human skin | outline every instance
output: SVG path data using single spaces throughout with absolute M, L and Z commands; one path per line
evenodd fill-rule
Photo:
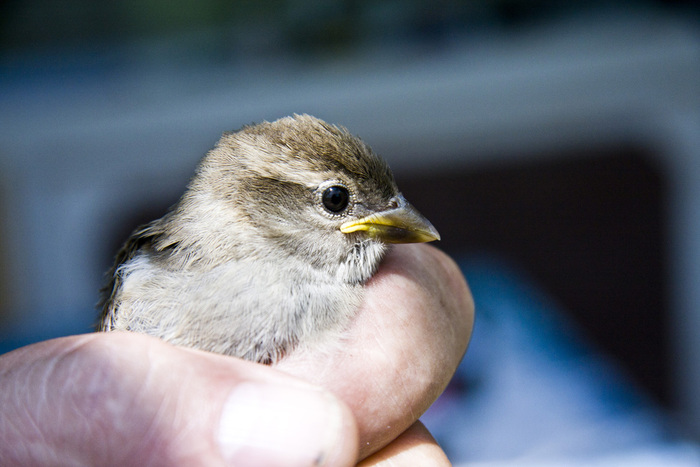
M 100 333 L 62 338 L 31 345 L 0 356 L 0 465 L 326 465 L 331 466 L 360 465 L 450 465 L 448 460 L 418 419 L 447 385 L 467 347 L 473 321 L 473 303 L 464 279 L 455 264 L 439 250 L 426 245 L 402 245 L 393 249 L 369 283 L 362 307 L 341 342 L 298 350 L 271 367 L 200 351 L 176 347 L 149 336 L 130 333 Z
M 317 358 L 318 351 L 296 353 L 279 363 L 277 367 L 328 389 L 343 400 L 352 410 L 358 422 L 361 458 L 378 450 L 409 428 L 443 391 L 454 373 L 466 349 L 473 323 L 473 302 L 462 275 L 454 263 L 440 251 L 427 245 L 413 244 L 395 248 L 369 283 L 364 302 L 340 350 L 328 352 L 323 358 Z

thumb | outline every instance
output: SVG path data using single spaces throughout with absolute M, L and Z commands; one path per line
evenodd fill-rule
M 353 465 L 357 457 L 357 428 L 348 408 L 329 393 L 268 367 L 233 358 L 175 347 L 151 337 L 128 333 L 99 333 L 52 340 L 18 349 L 0 357 L 0 465 L 64 464 L 99 465 L 235 465 L 256 466 Z

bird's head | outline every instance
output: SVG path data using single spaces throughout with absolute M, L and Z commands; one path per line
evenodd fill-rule
M 249 257 L 268 258 L 272 256 L 306 263 L 317 268 L 325 269 L 349 282 L 361 282 L 369 278 L 376 268 L 387 243 L 404 243 L 432 241 L 440 238 L 436 228 L 406 201 L 398 189 L 388 165 L 360 140 L 343 129 L 307 115 L 296 116 L 245 127 L 237 132 L 225 134 L 201 162 L 188 190 L 174 212 L 183 228 L 178 242 L 190 243 L 215 262 L 243 254 Z

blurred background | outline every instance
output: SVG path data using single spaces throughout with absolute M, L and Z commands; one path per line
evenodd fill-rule
M 700 7 L 694 1 L 432 0 L 240 0 L 115 0 L 107 3 L 84 0 L 6 0 L 0 3 L 0 351 L 55 336 L 90 331 L 95 322 L 98 291 L 116 250 L 134 226 L 159 216 L 180 196 L 199 159 L 225 131 L 295 113 L 308 113 L 351 129 L 388 160 L 405 195 L 441 230 L 441 247 L 461 260 L 467 276 L 478 285 L 503 263 L 538 293 L 520 295 L 516 306 L 538 316 L 535 297 L 546 296 L 564 335 L 572 330 L 621 382 L 661 415 L 677 439 L 700 439 L 700 21 Z M 465 454 L 464 461 L 498 459 L 498 448 L 477 458 Z M 472 345 L 464 364 L 473 352 L 488 366 L 490 357 Z M 484 288 L 485 304 L 504 290 Z M 474 342 L 489 325 L 477 320 Z M 508 396 L 523 407 L 515 386 Z M 498 259 L 487 267 L 473 257 Z M 498 334 L 481 348 L 498 347 Z M 502 301 L 490 319 L 497 324 Z M 562 368 L 575 377 L 575 367 Z

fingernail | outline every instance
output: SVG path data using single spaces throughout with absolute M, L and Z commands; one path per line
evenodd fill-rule
M 236 386 L 226 401 L 221 415 L 219 431 L 219 441 L 224 459 L 231 465 L 242 466 L 322 466 L 342 435 L 342 409 L 336 400 L 329 394 L 319 390 L 264 383 L 245 382 Z

